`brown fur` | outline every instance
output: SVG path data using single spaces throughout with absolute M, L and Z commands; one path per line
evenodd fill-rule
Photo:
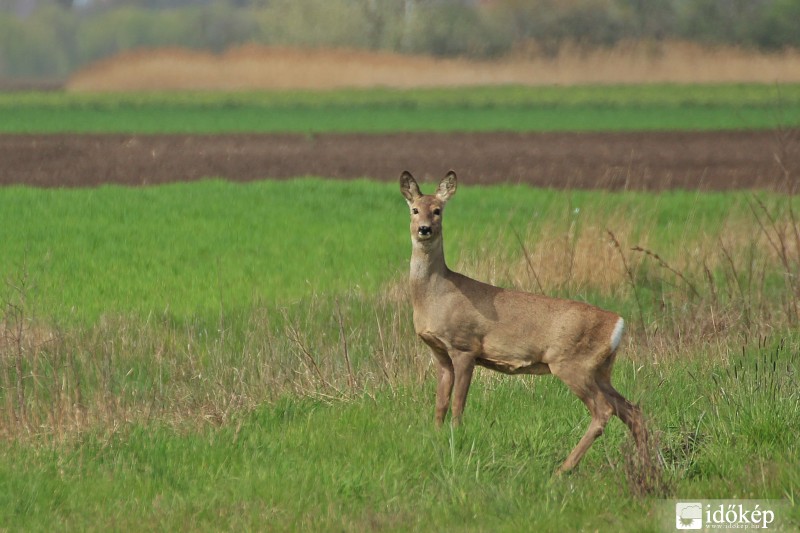
M 640 451 L 646 448 L 646 435 L 640 411 L 615 390 L 611 383 L 611 372 L 616 350 L 611 338 L 621 318 L 616 314 L 584 303 L 499 288 L 451 271 L 445 264 L 443 248 L 442 221 L 445 205 L 456 192 L 457 178 L 451 170 L 440 183 L 434 195 L 423 195 L 412 175 L 405 171 L 400 178 L 401 191 L 411 210 L 411 230 L 412 251 L 410 276 L 414 326 L 418 335 L 429 347 L 439 366 L 435 417 L 437 425 L 443 424 L 452 397 L 452 423 L 460 423 L 474 369 L 477 365 L 508 374 L 553 374 L 562 380 L 586 405 L 592 417 L 587 432 L 559 469 L 559 473 L 574 468 L 613 415 L 620 417 L 630 429 Z

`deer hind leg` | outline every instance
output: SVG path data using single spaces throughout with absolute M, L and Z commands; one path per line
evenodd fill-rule
M 611 383 L 611 370 L 615 356 L 611 355 L 603 364 L 600 368 L 598 374 L 598 385 L 606 398 L 613 408 L 613 413 L 621 419 L 628 427 L 636 444 L 637 450 L 643 459 L 648 458 L 648 447 L 647 443 L 648 437 L 641 410 L 636 406 L 631 403 L 616 390 Z
M 556 474 L 561 474 L 575 468 L 586 452 L 597 438 L 601 436 L 607 423 L 614 411 L 613 407 L 591 374 L 582 369 L 572 368 L 557 368 L 552 372 L 563 381 L 583 402 L 591 413 L 591 421 L 586 432 L 579 442 L 556 472 Z

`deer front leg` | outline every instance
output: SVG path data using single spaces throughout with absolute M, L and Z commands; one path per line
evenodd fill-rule
M 475 366 L 475 357 L 471 354 L 462 352 L 451 354 L 451 358 L 455 376 L 453 401 L 452 410 L 452 422 L 453 426 L 457 426 L 461 423 L 461 419 L 472 378 Z
M 436 403 L 435 420 L 437 428 L 442 426 L 450 404 L 450 400 L 454 381 L 454 371 L 452 363 L 448 358 L 444 361 L 436 357 L 439 364 L 438 371 L 438 381 L 436 397 Z

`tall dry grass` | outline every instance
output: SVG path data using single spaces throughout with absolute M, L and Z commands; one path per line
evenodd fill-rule
M 457 269 L 479 279 L 540 294 L 607 302 L 618 310 L 621 302 L 629 302 L 627 348 L 630 355 L 640 361 L 668 360 L 702 348 L 723 357 L 732 339 L 771 335 L 776 330 L 800 324 L 800 225 L 792 207 L 767 206 L 754 195 L 745 208 L 750 211 L 748 218 L 732 217 L 717 231 L 679 238 L 676 248 L 661 251 L 650 244 L 651 229 L 638 227 L 633 221 L 614 217 L 579 221 L 577 217 L 537 233 L 517 236 L 521 252 L 514 258 L 498 256 L 487 247 L 463 258 Z
M 448 59 L 353 50 L 267 48 L 254 45 L 234 48 L 220 55 L 181 49 L 160 49 L 126 52 L 91 65 L 73 74 L 65 85 L 69 91 L 113 91 L 323 89 L 381 87 L 404 88 L 517 84 L 534 86 L 539 85 L 754 82 L 763 83 L 800 83 L 800 52 L 792 50 L 769 54 L 728 47 L 710 48 L 688 43 L 670 42 L 666 43 L 626 43 L 613 48 L 589 50 L 564 46 L 555 58 L 529 54 L 492 61 Z

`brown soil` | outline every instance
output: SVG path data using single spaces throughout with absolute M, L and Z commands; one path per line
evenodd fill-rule
M 800 133 L 760 132 L 584 133 L 496 133 L 363 135 L 359 134 L 289 135 L 245 134 L 215 136 L 195 135 L 0 135 L 0 185 L 21 184 L 45 187 L 93 186 L 110 183 L 138 186 L 216 177 L 237 181 L 286 178 L 309 175 L 346 179 L 365 177 L 382 180 L 395 180 L 404 168 L 425 179 L 438 179 L 449 167 L 454 169 L 469 183 L 525 183 L 537 186 L 660 190 L 672 188 L 719 190 L 738 188 L 784 189 L 787 175 L 800 176 Z

